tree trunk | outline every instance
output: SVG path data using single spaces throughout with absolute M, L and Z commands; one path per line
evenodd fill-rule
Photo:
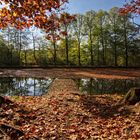
M 128 67 L 128 47 L 127 36 L 127 32 L 126 21 L 126 17 L 124 17 L 124 39 L 125 53 L 125 59 L 126 63 L 125 61 L 125 66 Z
M 27 52 L 28 51 L 24 50 L 24 55 L 25 63 L 25 67 L 27 64 Z
M 54 64 L 56 67 L 56 44 L 54 40 L 53 44 L 54 48 Z
M 140 102 L 140 88 L 134 88 L 130 89 L 123 99 L 119 102 L 122 104 L 125 104 L 134 105 L 139 102 Z
M 69 65 L 69 56 L 68 43 L 68 37 L 66 35 L 65 39 L 66 47 L 66 64 Z
M 33 51 L 34 59 L 37 65 L 36 51 L 36 46 L 35 37 L 32 32 L 32 37 L 33 41 L 32 39 L 33 43 Z
M 101 38 L 102 50 L 102 62 L 104 66 L 106 62 L 105 61 L 105 47 L 104 40 L 103 29 L 102 20 L 101 18 L 100 29 Z
M 81 65 L 81 59 L 80 46 L 80 41 L 78 44 L 78 63 L 80 67 Z
M 20 66 L 22 64 L 21 55 L 22 43 L 22 33 L 23 32 L 19 31 L 19 56 Z
M 91 58 L 91 66 L 93 66 L 93 49 L 92 36 L 92 31 L 90 29 L 90 46 Z
M 117 44 L 116 33 L 117 35 L 116 26 L 116 20 L 114 19 L 116 19 L 114 15 L 113 20 L 113 24 L 115 24 L 113 26 L 114 30 L 113 28 L 114 32 L 114 35 L 115 33 L 114 38 L 114 63 L 117 68 Z

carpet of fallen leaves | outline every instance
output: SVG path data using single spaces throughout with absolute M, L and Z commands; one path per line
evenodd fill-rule
M 123 97 L 116 95 L 88 95 L 79 93 L 79 92 L 73 80 L 65 79 L 56 79 L 50 88 L 48 94 L 44 96 L 36 97 L 11 97 L 10 102 L 7 103 L 6 101 L 0 104 L 0 139 L 10 140 L 25 140 L 23 139 L 32 140 L 140 140 L 140 116 L 139 112 L 134 111 L 127 106 L 126 105 L 122 106 L 115 104 Z M 2 125 L 9 126 L 8 130 Z M 15 129 L 13 133 L 11 130 Z

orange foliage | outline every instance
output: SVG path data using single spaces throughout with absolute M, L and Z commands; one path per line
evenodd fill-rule
M 11 0 L 1 0 L 0 3 L 0 4 L 4 6 L 0 9 L 0 28 L 3 28 L 9 26 L 7 25 L 11 25 L 19 29 L 28 28 L 33 25 L 38 28 L 45 29 L 47 33 L 48 32 L 52 29 L 53 30 L 57 29 L 59 27 L 61 20 L 62 20 L 60 12 L 58 15 L 57 12 L 60 11 L 61 11 L 61 6 L 67 2 L 67 0 Z
M 134 13 L 140 15 L 140 0 L 131 0 L 125 4 L 123 8 L 120 9 L 120 13 L 123 15 L 128 13 L 131 12 L 129 13 Z
M 64 12 L 58 17 L 54 12 L 48 19 L 48 24 L 49 22 L 51 26 L 46 25 L 48 26 L 46 31 L 47 35 L 46 38 L 52 42 L 54 43 L 55 42 L 58 40 L 60 40 L 60 35 L 66 36 L 67 34 L 67 32 L 62 30 L 61 29 L 62 26 L 67 25 L 75 19 L 75 18 L 76 17 L 69 14 Z

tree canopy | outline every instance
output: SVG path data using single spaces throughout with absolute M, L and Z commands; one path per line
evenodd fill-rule
M 11 25 L 17 28 L 17 29 L 21 29 L 32 26 L 34 25 L 34 26 L 39 28 L 44 29 L 48 32 L 53 28 L 54 29 L 58 28 L 61 21 L 64 22 L 65 18 L 63 18 L 64 15 L 61 16 L 62 9 L 63 5 L 68 1 L 66 0 L 25 0 L 12 0 L 14 1 L 8 0 L 1 0 L 0 3 L 1 6 L 2 4 L 2 8 L 0 10 L 0 28 L 3 28 L 9 26 L 7 25 Z M 67 17 L 70 18 L 70 17 L 71 16 Z
M 7 27 L 9 24 L 17 28 L 18 29 L 22 29 L 26 27 L 34 26 L 39 28 L 44 29 L 48 32 L 53 29 L 58 29 L 60 24 L 60 22 L 64 23 L 68 22 L 71 17 L 70 15 L 65 14 L 61 15 L 61 10 L 63 9 L 63 5 L 69 1 L 67 0 L 46 0 L 48 1 L 42 0 L 33 0 L 35 1 L 29 0 L 1 0 L 0 3 L 1 6 L 2 4 L 2 8 L 0 10 L 0 28 Z M 127 2 L 126 3 L 124 7 L 120 9 L 120 12 L 123 14 L 127 14 L 125 13 L 131 12 L 135 13 L 140 14 L 140 0 L 131 0 Z

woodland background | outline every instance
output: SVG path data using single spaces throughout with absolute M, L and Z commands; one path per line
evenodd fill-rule
M 129 13 L 123 16 L 118 12 L 120 8 L 114 7 L 108 11 L 100 10 L 96 12 L 92 10 L 87 12 L 83 14 L 77 14 L 75 19 L 71 22 L 62 24 L 61 29 L 65 32 L 60 36 L 60 40 L 52 41 L 46 37 L 45 30 L 39 29 L 34 27 L 27 29 L 19 30 L 15 28 L 10 26 L 4 29 L 0 30 L 0 67 L 30 67 L 34 66 L 41 67 L 58 66 L 81 67 L 129 67 L 140 67 L 140 26 L 135 21 L 135 16 Z

